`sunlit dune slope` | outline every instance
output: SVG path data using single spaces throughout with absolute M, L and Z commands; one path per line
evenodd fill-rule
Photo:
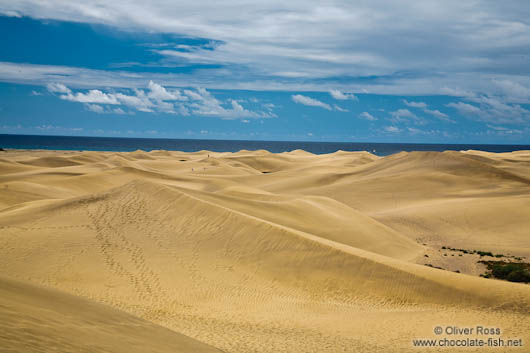
M 0 283 L 0 345 L 2 352 L 127 352 L 183 352 L 212 353 L 221 351 L 190 338 L 149 322 L 103 305 L 57 291 L 2 278 Z

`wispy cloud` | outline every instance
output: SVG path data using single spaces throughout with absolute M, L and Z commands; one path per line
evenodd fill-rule
M 378 120 L 378 119 L 374 117 L 374 116 L 367 112 L 362 112 L 359 116 L 360 118 L 365 119 L 370 121 L 374 121 Z
M 298 104 L 302 104 L 302 105 L 318 107 L 331 111 L 333 110 L 341 112 L 349 112 L 349 110 L 335 104 L 331 105 L 329 104 L 313 98 L 299 94 L 296 94 L 291 96 L 292 101 Z
M 412 101 L 402 100 L 405 105 L 409 107 L 414 108 L 420 109 L 424 112 L 441 120 L 446 122 L 455 123 L 455 121 L 451 119 L 450 119 L 448 115 L 438 110 L 434 109 L 435 110 L 431 109 L 428 108 L 428 104 L 424 102 L 416 102 Z
M 341 107 L 335 104 L 333 104 L 333 109 L 337 111 L 344 112 L 349 112 L 349 110 Z
M 458 110 L 461 114 L 466 115 L 476 115 L 481 113 L 481 112 L 480 108 L 470 104 L 462 102 L 454 102 L 447 104 L 447 107 L 450 107 L 455 109 Z
M 345 92 L 364 92 L 391 94 L 440 94 L 444 88 L 454 96 L 466 91 L 486 93 L 504 92 L 508 103 L 528 99 L 529 75 L 528 61 L 530 37 L 530 6 L 524 2 L 515 2 L 507 6 L 500 2 L 483 0 L 471 1 L 422 1 L 420 6 L 415 0 L 356 2 L 333 2 L 324 4 L 298 0 L 288 1 L 219 2 L 213 3 L 202 0 L 182 2 L 177 8 L 171 1 L 144 2 L 139 0 L 107 2 L 88 0 L 82 2 L 23 0 L 0 2 L 0 12 L 6 15 L 101 24 L 154 33 L 159 32 L 211 39 L 215 45 L 207 46 L 178 45 L 171 49 L 148 48 L 163 56 L 163 64 L 214 64 L 215 68 L 191 74 L 169 75 L 162 79 L 162 75 L 141 73 L 141 80 L 119 77 L 119 72 L 87 71 L 73 68 L 65 69 L 57 66 L 45 73 L 35 66 L 33 72 L 41 84 L 55 80 L 74 87 L 73 80 L 82 81 L 86 88 L 143 86 L 148 79 L 170 86 L 242 89 L 282 89 L 289 87 L 298 92 L 338 90 L 340 98 Z M 17 70 L 0 71 L 1 80 L 24 80 Z M 425 51 L 426 44 L 434 42 L 441 43 Z M 237 11 L 247 14 L 236 18 L 232 15 Z M 65 71 L 82 73 L 69 77 Z
M 530 110 L 527 109 L 518 104 L 511 104 L 505 101 L 503 97 L 500 97 L 488 95 L 471 95 L 464 98 L 471 103 L 459 102 L 451 102 L 446 106 L 456 109 L 460 114 L 473 119 L 476 120 L 492 123 L 501 123 L 525 125 L 530 124 Z
M 423 102 L 410 102 L 406 100 L 403 100 L 403 102 L 406 106 L 415 108 L 419 108 L 423 109 L 427 108 L 427 104 Z
M 384 129 L 386 132 L 395 133 L 402 131 L 397 127 L 395 126 L 385 126 Z
M 448 115 L 438 110 L 433 110 L 425 108 L 423 111 L 426 113 L 431 115 L 441 120 L 452 123 L 456 123 L 454 120 L 450 119 Z
M 313 98 L 306 96 L 298 94 L 291 96 L 292 100 L 296 103 L 308 106 L 320 107 L 331 111 L 332 109 L 330 105 L 328 104 Z
M 395 123 L 413 122 L 417 124 L 425 124 L 425 120 L 423 118 L 419 117 L 408 109 L 398 109 L 398 110 L 390 112 L 391 117 L 389 120 Z
M 358 98 L 352 93 L 341 92 L 340 90 L 335 89 L 331 89 L 329 92 L 331 96 L 335 99 L 340 100 L 351 100 L 358 101 Z

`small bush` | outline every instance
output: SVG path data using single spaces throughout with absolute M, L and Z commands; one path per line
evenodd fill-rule
M 477 255 L 478 253 L 481 257 L 484 256 L 489 256 L 493 257 L 494 256 L 492 252 L 481 251 L 477 251 Z
M 480 263 L 484 263 L 488 268 L 491 271 L 485 275 L 490 276 L 488 278 L 493 277 L 510 281 L 515 282 L 530 283 L 530 264 L 526 263 L 511 263 L 500 261 L 480 261 Z

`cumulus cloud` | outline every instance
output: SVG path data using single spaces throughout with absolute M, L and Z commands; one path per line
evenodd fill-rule
M 229 107 L 226 107 L 208 91 L 203 88 L 198 88 L 195 90 L 184 90 L 184 94 L 189 98 L 190 102 L 187 106 L 190 110 L 192 114 L 199 115 L 217 117 L 225 119 L 250 118 L 266 118 L 276 116 L 270 112 L 257 112 L 248 110 L 235 100 L 231 99 L 228 100 Z
M 333 89 L 329 91 L 330 95 L 335 99 L 340 100 L 353 100 L 357 101 L 359 99 L 352 93 L 340 92 L 342 91 L 335 89 Z
M 119 108 L 112 109 L 112 112 L 115 114 L 117 114 L 122 115 L 127 113 L 122 109 L 118 107 Z
M 161 85 L 149 80 L 148 86 L 149 90 L 148 97 L 160 101 L 186 101 L 187 97 L 182 95 L 178 89 L 176 89 L 169 91 Z
M 374 116 L 367 112 L 362 112 L 359 116 L 359 117 L 370 121 L 374 121 L 378 119 L 374 117 Z
M 58 93 L 61 99 L 85 104 L 87 110 L 97 113 L 105 113 L 124 114 L 128 113 L 121 106 L 137 111 L 149 113 L 158 113 L 177 114 L 185 116 L 192 114 L 206 116 L 219 117 L 225 119 L 254 118 L 267 118 L 276 117 L 272 109 L 274 105 L 268 106 L 267 111 L 251 111 L 245 108 L 233 98 L 224 102 L 220 101 L 204 88 L 198 88 L 194 90 L 188 90 L 168 89 L 157 83 L 150 81 L 147 86 L 148 90 L 134 89 L 130 92 L 105 92 L 95 89 L 84 92 L 74 92 L 63 84 L 56 83 L 48 85 L 48 89 L 53 92 Z M 114 106 L 113 109 L 107 106 Z
M 135 109 L 142 112 L 153 112 L 153 108 L 155 107 L 155 103 L 148 98 L 144 91 L 140 90 L 134 90 L 135 95 L 129 95 L 121 93 L 114 94 L 114 97 L 122 104 Z
M 115 95 L 113 94 L 106 94 L 99 90 L 90 90 L 86 93 L 78 92 L 74 94 L 74 93 L 69 92 L 65 95 L 61 95 L 60 98 L 66 100 L 74 102 L 85 103 L 95 103 L 116 105 L 120 104 Z
M 331 111 L 332 109 L 330 105 L 321 101 L 318 100 L 310 97 L 298 94 L 291 96 L 292 100 L 296 103 L 308 106 L 311 106 L 320 107 Z
M 104 108 L 102 106 L 95 104 L 87 104 L 86 106 L 87 110 L 100 114 L 104 113 Z
M 49 91 L 53 93 L 69 93 L 71 92 L 70 89 L 63 84 L 61 83 L 50 83 L 46 85 L 46 86 L 48 90 Z

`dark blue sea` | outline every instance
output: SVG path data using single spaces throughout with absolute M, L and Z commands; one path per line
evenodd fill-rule
M 338 150 L 353 151 L 368 151 L 381 156 L 387 155 L 404 151 L 427 151 L 466 150 L 470 149 L 494 152 L 508 152 L 518 150 L 530 150 L 530 145 L 500 145 L 478 144 L 427 144 L 405 143 L 366 143 L 344 142 L 314 142 L 292 141 L 254 141 L 230 140 L 171 139 L 131 138 L 107 137 L 89 137 L 22 135 L 0 135 L 0 148 L 9 149 L 37 149 L 60 150 L 85 150 L 96 151 L 175 150 L 189 152 L 204 150 L 223 152 L 235 152 L 243 149 L 250 150 L 264 149 L 276 153 L 301 149 L 316 154 L 332 153 Z

